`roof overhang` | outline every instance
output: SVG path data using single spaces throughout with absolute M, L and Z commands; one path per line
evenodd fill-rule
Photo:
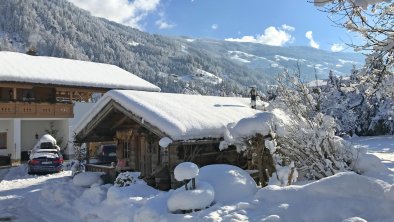
M 75 142 L 79 143 L 88 142 L 107 141 L 113 139 L 115 135 L 117 130 L 135 127 L 142 127 L 146 129 L 160 138 L 169 136 L 150 123 L 146 121 L 142 118 L 134 114 L 130 111 L 126 109 L 114 100 L 110 100 L 79 132 L 75 135 Z

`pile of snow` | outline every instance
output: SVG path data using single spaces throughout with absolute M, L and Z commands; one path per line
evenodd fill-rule
M 356 148 L 354 152 L 355 160 L 352 166 L 354 171 L 360 174 L 371 177 L 379 179 L 385 181 L 389 183 L 394 183 L 394 136 L 382 136 L 378 137 L 353 137 L 348 140 L 353 143 L 354 147 Z
M 392 209 L 394 209 L 394 203 L 393 186 L 382 181 L 348 172 L 346 173 L 340 173 L 303 186 L 291 186 L 285 187 L 269 186 L 259 190 L 255 197 L 257 200 L 254 202 L 259 205 L 257 212 L 262 211 L 255 217 L 260 218 L 274 215 L 278 216 L 279 221 L 342 221 L 356 216 L 367 221 L 393 221 L 394 217 Z
M 278 109 L 274 109 L 270 111 L 257 113 L 253 116 L 244 118 L 234 123 L 228 125 L 225 131 L 224 136 L 224 141 L 221 142 L 219 147 L 221 150 L 228 148 L 229 145 L 235 144 L 239 141 L 243 141 L 243 138 L 253 136 L 257 134 L 261 134 L 264 136 L 272 134 L 275 134 L 283 137 L 286 133 L 287 128 L 291 123 L 289 116 L 285 114 L 282 110 Z
M 49 134 L 46 134 L 42 136 L 39 141 L 40 145 L 42 143 L 52 143 L 52 145 L 56 145 L 57 142 L 55 138 Z
M 135 184 L 131 185 L 133 186 L 119 187 L 113 186 L 108 189 L 107 196 L 107 200 L 113 202 L 120 201 L 126 197 L 139 197 L 136 199 L 143 198 L 148 198 L 157 195 L 160 191 L 157 190 L 149 186 L 145 183 L 139 183 Z
M 172 212 L 175 212 L 181 210 L 198 210 L 206 208 L 210 206 L 214 200 L 214 195 L 215 195 L 213 187 L 209 184 L 202 181 L 197 181 L 195 189 L 193 188 L 186 190 L 186 187 L 183 186 L 172 192 L 167 202 L 168 209 Z M 197 165 L 191 162 L 184 162 L 177 165 L 174 170 L 174 175 L 176 180 L 181 181 L 190 180 L 197 177 L 199 173 L 199 169 Z
M 160 147 L 165 148 L 167 148 L 169 145 L 170 144 L 173 142 L 170 138 L 166 137 L 164 137 L 160 139 L 159 142 Z
M 201 168 L 199 174 L 196 179 L 198 181 L 203 181 L 209 183 L 214 188 L 215 202 L 223 204 L 226 204 L 248 199 L 254 195 L 257 191 L 257 186 L 255 182 L 251 176 L 247 172 L 236 166 L 221 164 L 216 164 L 214 165 L 208 165 Z
M 102 172 L 83 172 L 74 176 L 73 180 L 73 184 L 77 186 L 84 187 L 90 187 L 103 184 L 103 180 L 101 178 L 102 174 L 103 175 L 105 174 Z
M 184 162 L 177 165 L 174 170 L 174 175 L 176 180 L 179 181 L 189 180 L 197 177 L 199 173 L 199 169 L 197 165 L 191 162 Z
M 50 151 L 60 151 L 60 147 L 56 145 L 57 143 L 56 139 L 52 136 L 49 134 L 44 134 L 38 141 L 34 146 L 33 149 L 32 149 L 29 157 L 30 159 L 37 158 L 39 155 L 40 154 L 36 155 L 34 154 L 40 151 L 40 150 L 45 151 L 42 149 L 41 148 L 41 144 L 44 143 L 48 143 L 52 144 L 52 148 L 50 149 L 45 149 L 45 150 Z M 50 158 L 57 158 L 55 157 L 47 157 Z M 43 155 L 42 153 L 41 156 Z
M 215 193 L 213 187 L 209 184 L 205 182 L 200 181 L 196 183 L 196 189 L 192 190 L 186 190 L 183 186 L 172 192 L 171 195 L 168 199 L 167 204 L 169 211 L 174 212 L 180 210 L 198 210 L 206 208 L 210 206 L 214 200 Z

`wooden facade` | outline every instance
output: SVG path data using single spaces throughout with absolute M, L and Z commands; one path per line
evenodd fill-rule
M 85 128 L 76 135 L 76 142 L 82 143 L 87 142 L 107 141 L 111 139 L 115 141 L 117 145 L 117 162 L 116 167 L 112 169 L 117 172 L 128 171 L 138 171 L 148 184 L 156 187 L 162 190 L 167 190 L 171 188 L 177 188 L 180 184 L 174 179 L 173 172 L 175 166 L 182 162 L 189 161 L 196 163 L 200 167 L 211 164 L 216 164 L 223 163 L 237 165 L 243 167 L 247 166 L 246 157 L 242 154 L 236 152 L 235 148 L 222 151 L 219 150 L 219 139 L 205 139 L 186 142 L 182 141 L 177 141 L 170 144 L 166 149 L 159 146 L 159 140 L 167 135 L 155 127 L 151 124 L 130 112 L 126 110 L 118 103 L 111 100 L 94 119 L 87 124 Z M 109 169 L 105 167 L 104 171 Z
M 74 117 L 72 101 L 88 101 L 92 94 L 92 93 L 97 92 L 102 93 L 108 90 L 102 89 L 75 87 L 68 87 L 45 84 L 22 83 L 6 82 L 0 82 L 0 118 L 72 118 Z

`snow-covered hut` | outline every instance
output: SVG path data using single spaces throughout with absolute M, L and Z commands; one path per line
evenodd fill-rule
M 60 146 L 64 149 L 70 137 L 73 119 L 80 116 L 79 110 L 83 110 L 93 93 L 103 93 L 112 89 L 122 89 L 152 91 L 161 91 L 158 87 L 114 65 L 42 56 L 32 56 L 20 53 L 1 51 L 0 56 L 0 156 L 10 156 L 13 163 L 18 163 L 21 158 L 26 157 L 27 151 L 33 148 L 39 137 L 48 131 L 57 133 L 58 139 L 62 138 L 64 142 Z
M 168 183 L 160 188 L 168 189 L 169 182 L 175 182 L 172 171 L 179 162 L 192 161 L 200 166 L 216 163 L 228 163 L 236 165 L 246 164 L 245 158 L 234 149 L 227 149 L 219 152 L 219 143 L 225 135 L 226 127 L 230 124 L 254 115 L 260 111 L 250 108 L 250 98 L 208 96 L 121 90 L 112 90 L 107 93 L 77 125 L 75 133 L 77 142 L 92 142 L 113 140 L 117 141 L 117 157 L 118 161 L 116 169 L 121 170 L 131 170 L 140 171 L 142 176 L 153 183 L 155 181 L 160 184 L 160 180 L 164 180 Z

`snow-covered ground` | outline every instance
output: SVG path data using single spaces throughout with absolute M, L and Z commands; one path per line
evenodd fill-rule
M 270 186 L 255 191 L 247 198 L 230 202 L 222 203 L 218 200 L 209 208 L 186 214 L 171 214 L 167 207 L 167 200 L 177 191 L 161 192 L 149 187 L 143 183 L 138 183 L 125 187 L 117 187 L 110 185 L 100 185 L 96 184 L 89 188 L 85 188 L 74 185 L 70 170 L 51 175 L 35 176 L 27 175 L 25 166 L 11 168 L 0 183 L 0 221 L 157 221 L 213 221 L 217 222 L 226 221 L 344 221 L 377 221 L 390 222 L 394 221 L 394 188 L 392 179 L 394 174 L 394 136 L 383 137 L 359 137 L 350 139 L 358 148 L 365 148 L 371 153 L 379 157 L 390 170 L 379 165 L 375 170 L 366 170 L 368 176 L 360 175 L 350 172 L 340 173 L 324 179 L 302 185 L 296 185 L 284 187 Z M 237 190 L 230 190 L 226 187 L 229 196 L 237 193 Z M 233 171 L 229 171 L 238 179 L 240 175 Z M 371 161 L 367 161 L 363 163 L 366 168 Z M 213 181 L 205 180 L 213 186 Z
M 394 138 L 393 134 L 388 136 L 384 136 L 366 137 L 353 137 L 350 141 L 354 143 L 356 147 L 360 148 L 364 148 L 368 150 L 368 152 L 373 154 L 380 158 L 385 165 L 391 170 L 394 171 Z

